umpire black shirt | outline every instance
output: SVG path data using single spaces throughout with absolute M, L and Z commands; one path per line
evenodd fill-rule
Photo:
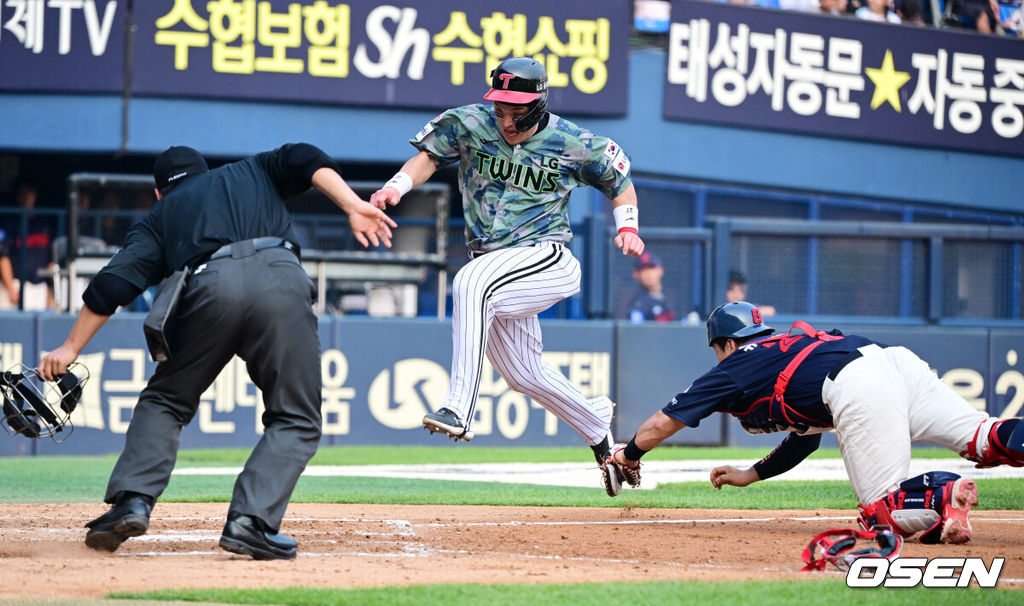
M 225 244 L 261 237 L 280 237 L 298 244 L 284 201 L 309 189 L 313 172 L 324 166 L 340 171 L 335 163 L 320 150 L 312 145 L 301 143 L 287 145 L 186 179 L 161 198 L 143 219 L 134 225 L 127 235 L 125 245 L 95 277 L 83 298 L 91 310 L 111 314 L 110 303 L 124 304 L 124 296 L 114 295 L 118 288 L 108 286 L 119 282 L 108 278 L 115 277 L 124 280 L 140 292 L 177 270 L 203 259 Z

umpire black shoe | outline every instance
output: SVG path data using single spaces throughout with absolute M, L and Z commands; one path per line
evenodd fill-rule
M 229 518 L 223 530 L 219 543 L 220 547 L 230 552 L 250 556 L 256 560 L 295 559 L 297 552 L 297 542 L 292 537 L 272 531 L 260 518 L 248 515 L 237 515 Z
M 432 433 L 443 433 L 447 434 L 455 440 L 462 440 L 469 441 L 474 437 L 474 433 L 467 428 L 456 412 L 448 408 L 443 407 L 435 412 L 425 415 L 422 421 L 425 428 Z
M 152 509 L 153 501 L 151 497 L 135 493 L 128 493 L 122 497 L 108 512 L 86 524 L 88 531 L 85 540 L 85 544 L 92 549 L 113 552 L 128 538 L 142 535 L 148 530 L 150 513 Z

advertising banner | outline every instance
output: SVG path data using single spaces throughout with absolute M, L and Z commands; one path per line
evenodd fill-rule
M 170 0 L 135 3 L 134 94 L 149 95 L 256 99 L 383 107 L 429 108 L 433 111 L 480 101 L 489 84 L 488 74 L 501 60 L 513 56 L 532 56 L 544 64 L 549 74 L 550 108 L 559 113 L 619 115 L 625 114 L 629 11 L 627 3 L 611 0 L 522 1 L 512 4 L 487 0 L 471 3 L 448 0 L 401 0 L 390 3 L 343 2 L 319 0 Z
M 0 90 L 77 93 L 121 92 L 124 86 L 125 29 L 127 0 L 0 0 Z
M 877 23 L 779 10 L 762 10 L 725 3 L 674 0 L 668 42 L 664 118 L 796 132 L 831 137 L 860 139 L 1024 157 L 1024 56 L 1019 39 Z

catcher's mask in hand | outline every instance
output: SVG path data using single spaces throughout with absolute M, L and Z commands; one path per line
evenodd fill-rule
M 89 378 L 88 368 L 78 363 L 68 366 L 68 371 L 55 382 L 46 382 L 35 369 L 30 369 L 18 364 L 0 374 L 0 393 L 3 399 L 3 412 L 2 425 L 10 435 L 21 434 L 30 438 L 41 438 L 48 437 L 59 443 L 68 437 L 74 429 L 70 417 L 81 398 L 83 388 Z
M 903 537 L 886 528 L 876 528 L 866 531 L 854 529 L 830 529 L 815 536 L 803 551 L 802 558 L 805 564 L 802 571 L 823 570 L 829 562 L 842 571 L 848 570 L 853 561 L 862 557 L 870 557 L 885 558 L 891 561 L 899 556 L 903 543 Z M 876 546 L 854 549 L 859 540 L 874 541 Z

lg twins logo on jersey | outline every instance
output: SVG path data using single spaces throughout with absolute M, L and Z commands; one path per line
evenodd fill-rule
M 1001 557 L 993 558 L 990 567 L 986 567 L 985 561 L 981 558 L 959 558 L 955 557 L 933 558 L 897 558 L 892 561 L 882 557 L 861 557 L 852 562 L 847 573 L 846 583 L 849 588 L 874 587 L 915 587 L 919 585 L 929 588 L 964 588 L 970 585 L 972 577 L 982 589 L 995 587 L 1005 560 Z
M 610 160 L 615 170 L 624 176 L 628 175 L 630 168 L 630 160 L 617 144 L 613 141 L 609 140 L 603 152 L 604 157 Z

